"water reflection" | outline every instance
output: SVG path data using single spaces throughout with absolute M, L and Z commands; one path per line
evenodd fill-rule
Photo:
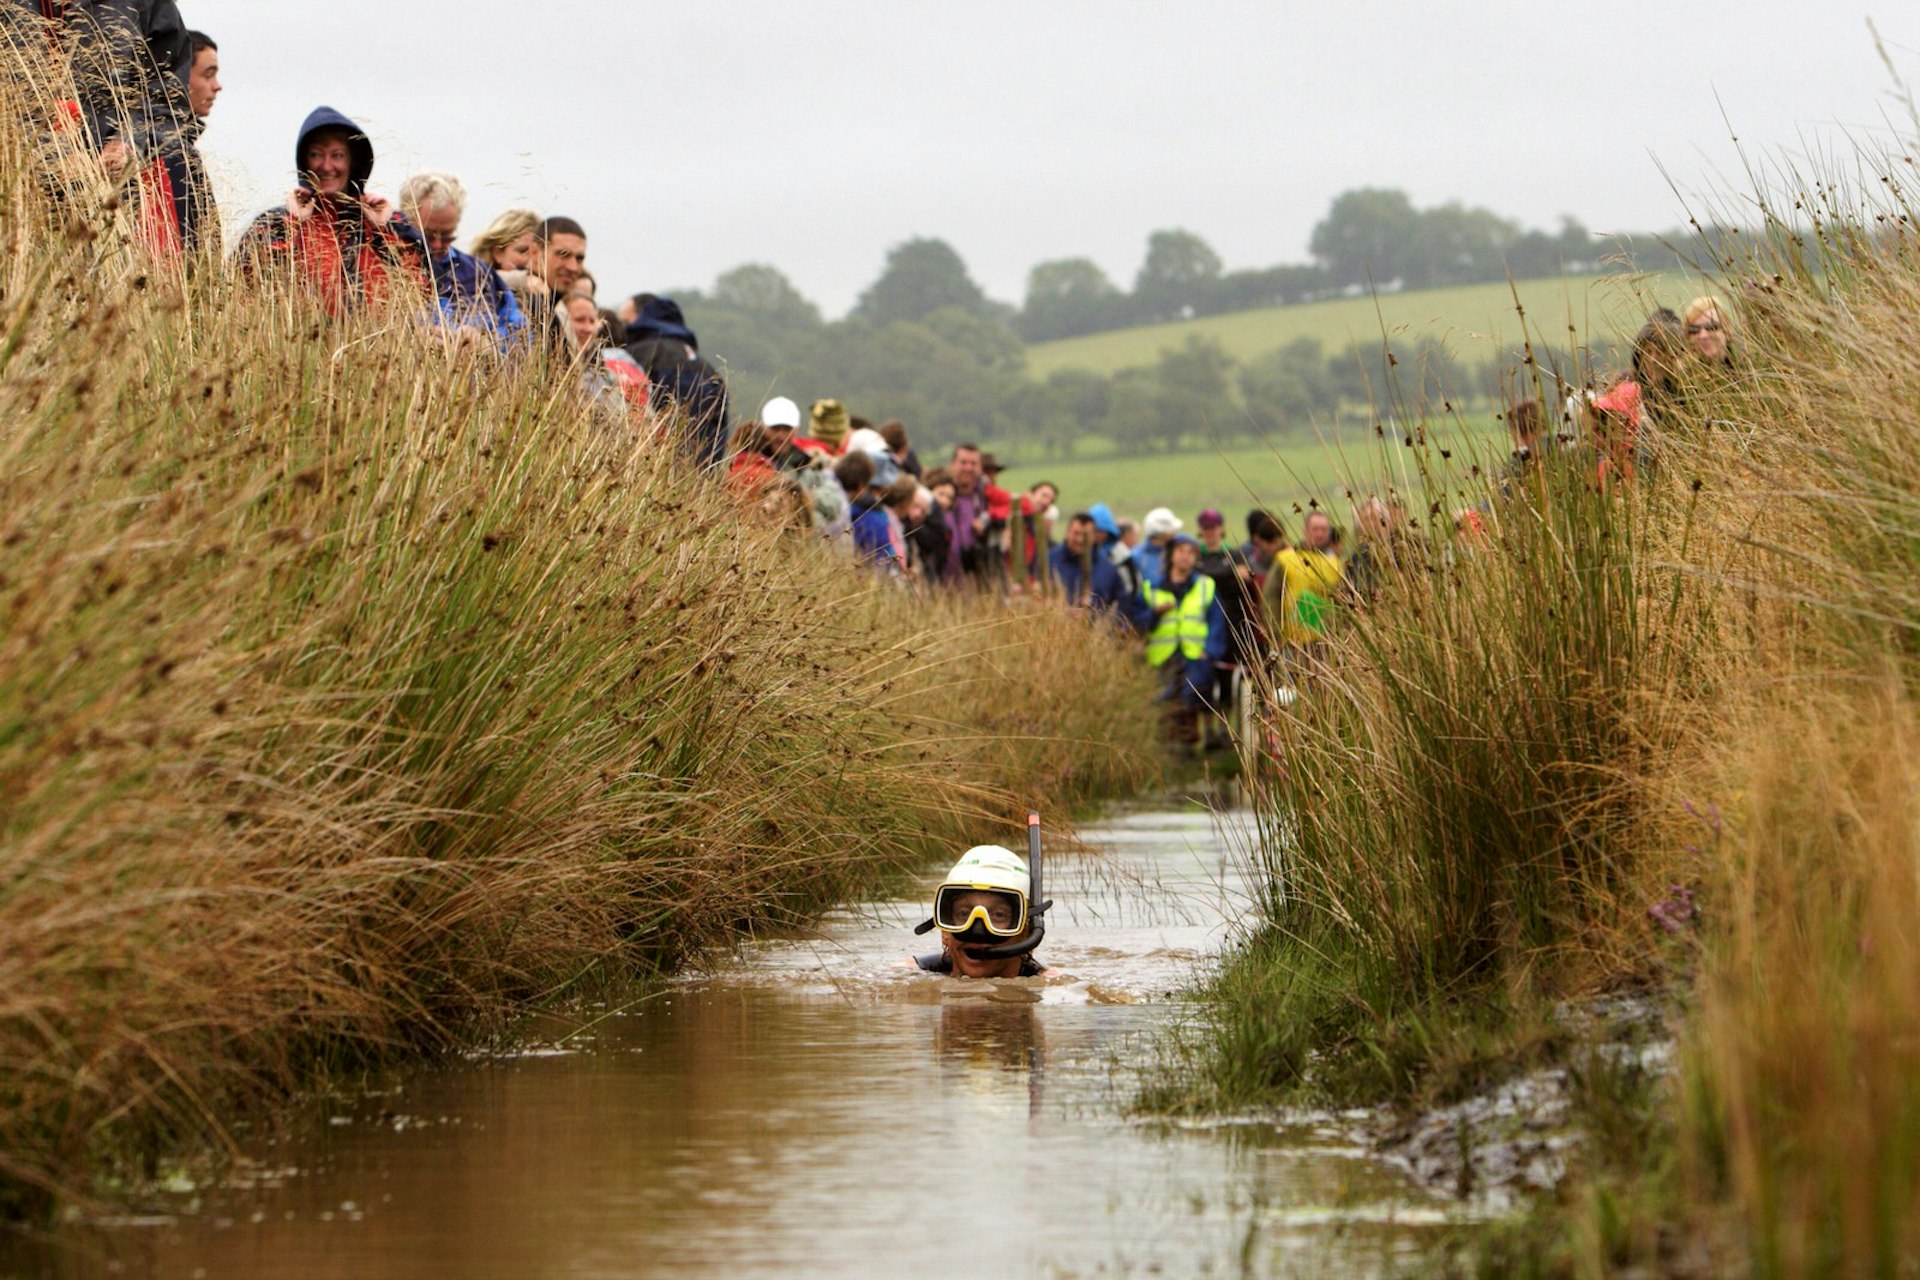
M 1149 814 L 1088 832 L 1108 857 L 1059 860 L 1048 978 L 981 984 L 938 978 L 899 965 L 925 902 L 890 903 L 841 914 L 815 940 L 761 945 L 718 973 L 681 982 L 661 998 L 599 1022 L 557 1051 L 412 1075 L 316 1111 L 307 1130 L 217 1187 L 155 1199 L 164 1224 L 75 1232 L 64 1250 L 0 1252 L 0 1272 L 63 1277 L 405 1277 L 892 1276 L 1347 1274 L 1421 1247 L 1434 1209 L 1325 1120 L 1282 1131 L 1267 1123 L 1195 1127 L 1131 1121 L 1123 1109 L 1155 1039 L 1182 1011 L 1163 996 L 1189 979 L 1244 905 L 1220 834 L 1206 815 Z M 111 1264 L 73 1246 L 104 1248 Z

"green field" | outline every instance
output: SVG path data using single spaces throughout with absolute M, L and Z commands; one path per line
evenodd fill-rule
M 1351 502 L 1345 494 L 1350 484 L 1358 491 L 1380 491 L 1388 466 L 1402 461 L 1393 451 L 1383 451 L 1372 438 L 1357 436 L 1337 441 L 1289 441 L 1165 455 L 1092 457 L 1056 462 L 1035 460 L 1003 475 L 1002 484 L 1021 491 L 1044 479 L 1058 484 L 1062 513 L 1078 512 L 1097 502 L 1106 502 L 1119 518 L 1138 520 L 1150 507 L 1168 506 L 1192 527 L 1199 510 L 1216 506 L 1228 516 L 1230 535 L 1243 538 L 1243 516 L 1253 506 L 1266 506 L 1282 516 L 1291 529 L 1298 526 L 1294 508 L 1315 499 L 1332 511 L 1338 524 L 1348 524 Z M 1504 458 L 1504 442 L 1490 424 L 1486 434 L 1471 430 Z
M 1525 307 L 1527 333 L 1535 340 L 1562 348 L 1591 334 L 1609 342 L 1632 335 L 1653 305 L 1680 306 L 1703 288 L 1675 273 L 1663 275 L 1564 277 L 1464 286 L 1289 306 L 1116 331 L 1034 345 L 1028 349 L 1030 374 L 1039 380 L 1060 369 L 1085 369 L 1107 374 L 1152 364 L 1163 350 L 1182 346 L 1190 336 L 1215 338 L 1235 359 L 1246 360 L 1311 336 L 1333 351 L 1352 342 L 1377 343 L 1384 334 L 1412 339 L 1427 335 L 1445 338 L 1463 358 L 1480 359 L 1500 345 L 1516 345 L 1523 331 L 1515 300 Z

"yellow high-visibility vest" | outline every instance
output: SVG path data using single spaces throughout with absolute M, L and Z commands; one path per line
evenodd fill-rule
M 1154 630 L 1148 637 L 1146 652 L 1150 666 L 1159 667 L 1178 649 L 1187 660 L 1194 660 L 1205 656 L 1208 633 L 1208 613 L 1215 599 L 1216 587 L 1213 578 L 1197 575 L 1194 584 L 1177 603 L 1172 592 L 1156 586 L 1147 586 L 1144 591 L 1148 604 L 1157 610 L 1161 604 L 1176 604 L 1174 608 L 1158 616 Z

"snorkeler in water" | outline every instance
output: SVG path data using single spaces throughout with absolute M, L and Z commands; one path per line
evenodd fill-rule
M 1005 847 L 990 845 L 976 846 L 965 853 L 936 891 L 933 916 L 915 930 L 917 934 L 939 929 L 943 948 L 938 952 L 916 958 L 920 969 L 966 978 L 1004 978 L 1040 976 L 1046 968 L 1033 954 L 1045 934 L 1043 916 L 1051 902 L 1034 902 L 1038 892 L 1038 814 L 1029 816 L 1029 837 L 1033 866 Z

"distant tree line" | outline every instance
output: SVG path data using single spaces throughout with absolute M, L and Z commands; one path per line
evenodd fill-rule
M 1570 216 L 1554 232 L 1523 228 L 1513 219 L 1456 202 L 1419 210 L 1400 189 L 1364 188 L 1341 193 L 1310 235 L 1311 262 L 1231 271 L 1201 236 L 1183 229 L 1154 231 L 1130 293 L 1122 290 L 1089 258 L 1071 258 L 1040 263 L 1031 270 L 1016 327 L 1030 343 L 1139 325 L 1309 302 L 1377 289 L 1383 291 L 1598 272 L 1617 248 Z M 1653 270 L 1679 259 L 1701 260 L 1702 241 L 1694 232 L 1637 238 L 1637 265 Z
M 963 439 L 1023 442 L 1049 456 L 1063 456 L 1077 440 L 1096 435 L 1123 453 L 1150 453 L 1240 440 L 1354 430 L 1393 413 L 1389 399 L 1478 402 L 1520 368 L 1515 354 L 1471 364 L 1437 342 L 1425 341 L 1389 353 L 1381 343 L 1329 352 L 1307 338 L 1242 363 L 1209 338 L 1195 336 L 1162 352 L 1154 364 L 1112 375 L 1069 368 L 1039 380 L 1029 375 L 1020 313 L 985 296 L 954 249 L 939 240 L 913 240 L 894 248 L 882 273 L 844 320 L 830 321 L 775 267 L 754 263 L 725 272 L 710 291 L 676 291 L 707 352 L 724 361 L 737 402 L 746 411 L 770 394 L 788 394 L 804 403 L 823 396 L 839 397 L 855 414 L 905 420 L 916 441 L 936 449 Z M 1571 370 L 1572 354 L 1535 355 Z

